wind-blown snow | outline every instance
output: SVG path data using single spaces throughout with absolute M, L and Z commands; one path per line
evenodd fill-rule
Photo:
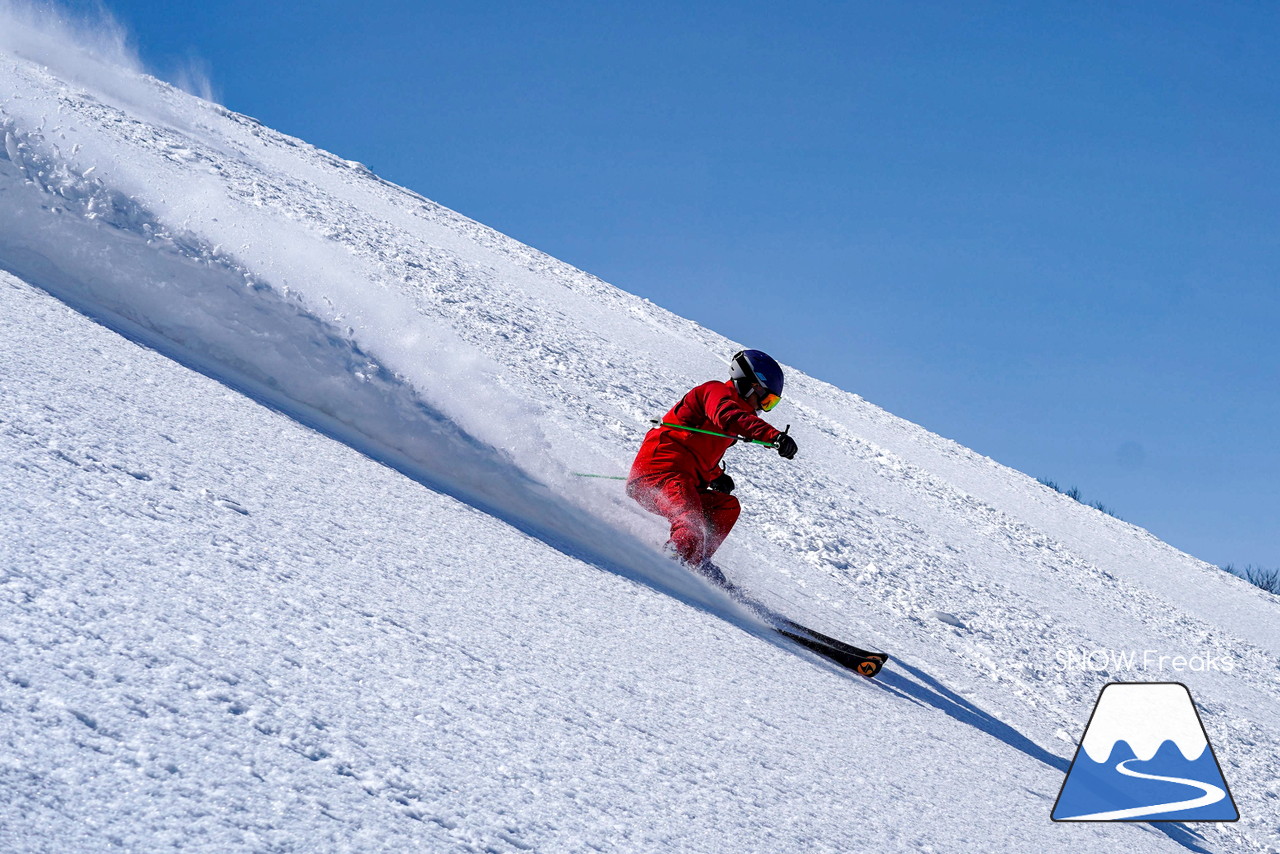
M 0 725 L 0 841 L 13 850 L 187 847 L 214 850 L 1027 850 L 1269 850 L 1278 844 L 1275 733 L 1280 722 L 1280 610 L 1275 599 L 1122 523 L 793 369 L 776 421 L 790 424 L 802 450 L 793 464 L 757 448 L 737 448 L 729 459 L 746 511 L 722 557 L 731 576 L 789 615 L 896 656 L 877 683 L 865 683 L 774 641 L 748 616 L 656 553 L 665 531 L 609 481 L 581 480 L 573 472 L 623 474 L 648 423 L 691 384 L 720 376 L 736 344 L 310 146 L 131 70 L 47 53 L 36 63 L 0 36 L 0 268 L 0 345 L 1 518 Z M 1100 686 L 1116 678 L 1168 681 L 1174 673 L 1064 667 L 1062 655 L 1100 649 L 1230 657 L 1234 669 L 1176 673 L 1191 686 L 1243 817 L 1238 825 L 1205 828 L 1051 825 L 1048 814 Z

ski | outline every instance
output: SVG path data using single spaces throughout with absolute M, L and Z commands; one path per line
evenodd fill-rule
M 787 639 L 841 666 L 868 678 L 874 678 L 890 658 L 886 653 L 866 650 L 821 633 L 786 617 L 748 595 L 745 590 L 727 579 L 718 567 L 710 565 L 712 572 L 704 568 L 696 573 L 729 594 L 734 600 L 750 609 L 771 628 Z
M 818 643 L 838 649 L 850 655 L 862 658 L 878 658 L 882 663 L 888 661 L 889 657 L 886 653 L 864 649 L 826 635 L 783 617 L 778 617 L 781 623 L 778 627 L 780 629 L 802 634 Z
M 780 634 L 798 644 L 842 666 L 868 678 L 874 678 L 890 658 L 886 653 L 864 649 L 829 636 L 794 621 L 756 602 L 740 600 L 749 605 Z
M 888 660 L 887 654 L 864 650 L 827 637 L 798 624 L 788 621 L 796 630 L 778 627 L 774 628 L 780 635 L 841 666 L 868 678 L 874 678 Z

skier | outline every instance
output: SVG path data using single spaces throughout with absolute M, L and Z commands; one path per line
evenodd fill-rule
M 662 419 L 662 425 L 648 432 L 633 463 L 627 482 L 627 493 L 646 509 L 671 521 L 671 533 L 666 548 L 687 565 L 719 585 L 733 589 L 711 559 L 733 527 L 741 511 L 738 499 L 732 495 L 734 483 L 721 464 L 723 454 L 739 437 L 770 443 L 784 459 L 793 459 L 798 449 L 795 440 L 758 417 L 755 413 L 774 409 L 783 391 L 783 372 L 776 361 L 760 350 L 743 350 L 733 355 L 729 381 L 708 381 L 688 391 Z M 713 436 L 679 427 L 723 433 L 729 437 Z

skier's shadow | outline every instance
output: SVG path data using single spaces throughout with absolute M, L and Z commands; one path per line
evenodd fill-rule
M 1065 775 L 1071 766 L 1070 761 L 1049 752 L 1015 729 L 959 695 L 922 670 L 894 656 L 889 665 L 870 683 L 918 705 L 934 707 L 966 725 L 970 725 L 1060 772 Z M 1211 854 L 1200 844 L 1204 838 L 1183 824 L 1174 822 L 1147 822 L 1149 827 L 1164 834 L 1187 849 L 1198 854 Z

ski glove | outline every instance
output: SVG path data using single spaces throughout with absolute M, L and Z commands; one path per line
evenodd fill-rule
M 789 435 L 784 433 L 778 438 L 776 446 L 779 454 L 782 458 L 790 460 L 794 458 L 798 450 L 797 443 Z
M 735 487 L 733 479 L 726 473 L 722 474 L 707 484 L 707 488 L 709 491 L 722 493 L 727 495 L 732 493 Z

